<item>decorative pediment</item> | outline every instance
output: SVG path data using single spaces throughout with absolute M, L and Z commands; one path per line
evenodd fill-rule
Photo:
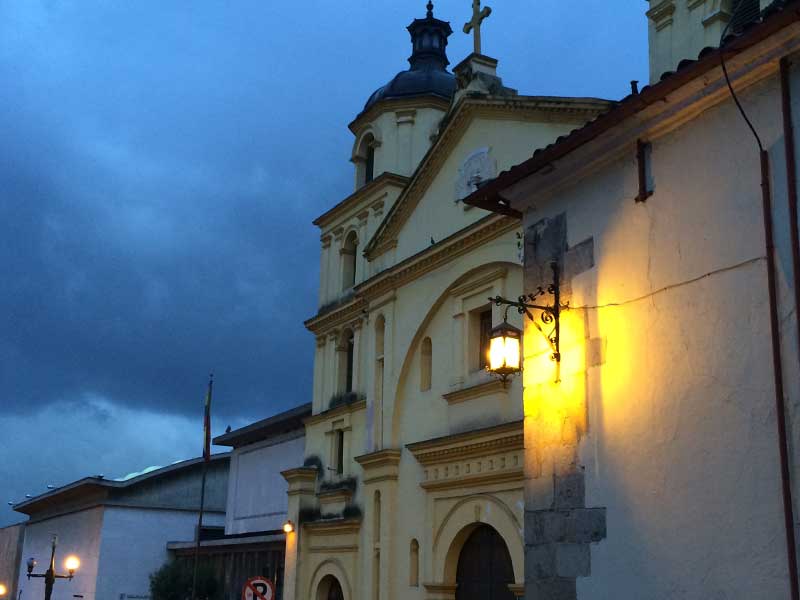
M 411 444 L 407 447 L 423 467 L 423 475 L 420 486 L 428 490 L 475 486 L 508 481 L 521 481 L 523 477 L 523 458 L 524 442 L 523 421 L 510 423 L 488 428 Z
M 502 120 L 515 119 L 523 122 L 572 123 L 588 121 L 608 109 L 610 104 L 605 101 L 586 99 L 525 96 L 516 96 L 507 98 L 464 98 L 447 118 L 433 144 L 421 161 L 410 181 L 386 216 L 364 251 L 369 260 L 373 260 L 394 247 L 400 232 L 451 154 L 466 132 L 471 122 L 477 117 Z

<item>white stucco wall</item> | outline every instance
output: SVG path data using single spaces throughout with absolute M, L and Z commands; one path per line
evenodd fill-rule
M 594 237 L 595 268 L 572 279 L 573 296 L 561 327 L 565 341 L 561 384 L 553 384 L 546 369 L 531 368 L 540 359 L 526 346 L 525 407 L 558 400 L 584 407 L 588 423 L 580 438 L 579 456 L 586 473 L 587 507 L 607 507 L 608 538 L 592 546 L 591 576 L 578 579 L 579 597 L 594 600 L 628 598 L 705 600 L 711 598 L 785 598 L 788 588 L 770 339 L 758 155 L 755 143 L 729 100 L 653 143 L 652 166 L 656 193 L 644 203 L 636 204 L 637 182 L 633 152 L 526 213 L 526 227 L 548 216 L 566 212 L 570 245 Z M 778 86 L 774 77 L 742 93 L 743 101 L 772 156 L 776 224 L 785 229 L 785 186 Z M 793 423 L 792 445 L 797 450 L 797 362 L 794 307 L 787 283 L 791 282 L 788 235 L 776 234 L 786 389 Z M 600 364 L 586 364 L 591 342 L 603 349 Z
M 22 546 L 25 524 L 19 523 L 14 525 L 8 526 L 0 529 L 0 583 L 6 586 L 9 598 L 16 598 L 17 593 L 16 588 L 18 576 L 18 568 L 20 564 L 20 554 Z
M 193 540 L 198 520 L 197 512 L 190 511 L 158 510 L 121 507 L 106 507 L 102 526 L 102 539 L 100 543 L 99 573 L 95 596 L 85 595 L 86 600 L 122 600 L 122 594 L 128 596 L 149 597 L 149 576 L 165 563 L 168 558 L 166 544 L 170 541 Z M 204 525 L 221 526 L 225 523 L 222 513 L 204 513 Z
M 226 534 L 237 534 L 280 529 L 285 521 L 288 504 L 287 495 L 288 486 L 280 471 L 298 466 L 303 463 L 305 444 L 305 436 L 293 433 L 286 436 L 238 448 L 231 454 L 227 510 L 225 524 Z
M 60 573 L 64 573 L 63 562 L 66 556 L 74 554 L 80 558 L 81 565 L 72 581 L 60 580 L 55 584 L 52 600 L 72 600 L 73 594 L 82 594 L 88 600 L 95 600 L 95 584 L 98 573 L 101 532 L 103 524 L 103 509 L 98 507 L 30 524 L 26 528 L 22 554 L 23 564 L 29 557 L 33 557 L 39 562 L 35 572 L 43 573 L 48 567 L 51 551 L 51 539 L 53 534 L 58 534 L 57 561 L 56 567 Z M 41 578 L 28 581 L 26 577 L 26 569 L 24 563 L 20 570 L 19 585 L 23 600 L 44 598 L 44 582 Z
M 356 146 L 366 132 L 372 133 L 381 140 L 381 144 L 375 151 L 375 162 L 374 173 L 376 177 L 385 172 L 389 172 L 407 176 L 411 175 L 431 145 L 431 136 L 435 133 L 444 114 L 443 110 L 432 108 L 403 108 L 385 110 L 378 115 L 360 131 L 356 138 Z

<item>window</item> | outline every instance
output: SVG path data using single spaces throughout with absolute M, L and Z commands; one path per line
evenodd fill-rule
M 367 133 L 356 143 L 358 144 L 353 156 L 353 161 L 356 166 L 356 189 L 360 188 L 373 180 L 376 174 L 375 169 L 376 149 L 381 145 L 372 133 Z
M 348 393 L 353 391 L 353 381 L 354 359 L 354 337 L 351 331 L 347 340 L 346 357 L 345 392 Z
M 335 449 L 336 453 L 335 458 L 335 471 L 337 475 L 342 475 L 344 470 L 344 431 L 340 429 L 335 432 Z
M 637 142 L 637 158 L 638 180 L 638 194 L 636 198 L 636 202 L 644 202 L 654 193 L 654 189 L 652 171 L 652 145 L 639 139 Z
M 419 544 L 416 539 L 412 539 L 410 547 L 409 572 L 409 585 L 413 587 L 419 587 Z
M 379 315 L 375 324 L 375 367 L 373 409 L 373 446 L 376 450 L 382 447 L 381 433 L 383 390 L 384 368 L 384 350 L 385 328 L 385 319 L 383 315 Z
M 422 342 L 420 356 L 420 391 L 426 391 L 431 389 L 432 379 L 432 343 L 430 338 L 426 337 Z
M 365 184 L 371 182 L 374 178 L 374 171 L 375 149 L 373 145 L 369 145 L 366 152 L 365 167 Z
M 380 553 L 381 531 L 381 505 L 381 491 L 375 490 L 373 500 L 373 530 L 372 535 L 374 551 L 373 566 L 373 599 L 380 600 Z
M 373 543 L 380 543 L 381 533 L 381 495 L 380 491 L 375 491 L 374 494 L 373 508 L 374 512 L 373 519 Z
M 354 287 L 356 274 L 356 262 L 358 246 L 358 239 L 355 231 L 351 231 L 346 237 L 341 249 L 340 254 L 342 258 L 342 292 Z
M 487 364 L 487 360 L 489 349 L 492 326 L 492 313 L 491 309 L 487 309 L 479 314 L 479 337 L 478 352 L 479 350 L 478 364 L 480 369 L 484 369 Z

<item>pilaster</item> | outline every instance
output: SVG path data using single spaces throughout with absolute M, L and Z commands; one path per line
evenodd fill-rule
M 397 513 L 397 483 L 399 475 L 399 465 L 401 458 L 401 450 L 387 449 L 356 457 L 363 470 L 364 501 L 365 507 L 365 528 L 363 540 L 367 545 L 362 557 L 365 562 L 362 566 L 369 579 L 365 586 L 365 590 L 375 590 L 373 562 L 380 554 L 379 591 L 378 600 L 385 600 L 389 597 L 392 582 L 396 581 L 396 558 L 392 552 L 393 548 L 392 541 L 396 539 L 395 532 L 397 528 L 395 517 Z M 375 515 L 375 491 L 380 492 L 380 515 Z M 378 520 L 380 521 L 380 533 L 377 537 L 374 529 Z
M 316 481 L 318 473 L 315 468 L 302 467 L 284 471 L 281 473 L 288 484 L 288 509 L 287 514 L 288 518 L 294 525 L 294 531 L 286 534 L 283 600 L 300 600 L 301 596 L 298 595 L 298 579 L 300 571 L 300 555 L 301 517 L 303 509 L 312 508 L 315 502 Z

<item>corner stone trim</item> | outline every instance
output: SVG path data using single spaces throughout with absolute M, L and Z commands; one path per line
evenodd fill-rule
M 583 472 L 574 472 L 554 477 L 554 500 L 551 509 L 526 511 L 525 518 L 525 558 L 526 598 L 530 600 L 577 600 L 576 578 L 590 576 L 590 545 L 606 538 L 606 508 L 585 508 L 585 480 Z

